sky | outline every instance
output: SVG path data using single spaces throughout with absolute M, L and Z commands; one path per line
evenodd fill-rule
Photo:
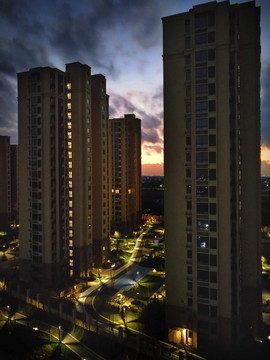
M 77 61 L 90 66 L 92 74 L 103 74 L 107 80 L 107 92 L 110 97 L 110 118 L 124 116 L 124 114 L 133 113 L 141 119 L 142 141 L 142 175 L 163 175 L 163 74 L 162 51 L 162 17 L 187 11 L 195 5 L 206 2 L 206 0 L 48 0 L 0 0 L 0 135 L 10 136 L 12 144 L 18 144 L 17 121 L 17 73 L 41 66 L 50 66 L 65 71 L 65 64 Z M 261 6 L 261 63 L 261 145 L 262 175 L 270 175 L 270 28 L 269 24 L 270 14 L 270 0 L 256 0 L 256 5 Z M 230 4 L 246 2 L 230 0 Z

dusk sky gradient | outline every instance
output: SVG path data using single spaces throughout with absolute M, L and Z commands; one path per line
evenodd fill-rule
M 121 117 L 128 113 L 133 113 L 142 120 L 142 151 L 143 175 L 163 175 L 163 74 L 162 51 L 162 17 L 187 11 L 194 6 L 208 1 L 201 0 L 45 0 L 1 0 L 0 7 L 0 135 L 10 135 L 12 144 L 18 143 L 17 123 L 17 73 L 41 66 L 50 66 L 65 71 L 65 64 L 78 61 L 91 67 L 92 74 L 103 74 L 107 80 L 107 92 L 110 97 L 110 118 Z M 261 63 L 261 115 L 262 175 L 270 175 L 270 6 L 270 0 L 257 0 L 256 4 L 261 7 Z M 246 2 L 230 0 L 230 4 Z

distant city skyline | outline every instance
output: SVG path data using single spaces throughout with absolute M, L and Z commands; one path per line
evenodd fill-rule
M 142 175 L 163 175 L 163 130 L 162 35 L 161 18 L 189 10 L 194 6 L 208 1 L 202 0 L 137 0 L 133 2 L 108 0 L 73 2 L 69 0 L 24 2 L 17 0 L 10 2 L 3 0 L 0 6 L 1 34 L 0 99 L 1 110 L 0 119 L 0 134 L 10 136 L 12 144 L 17 144 L 17 102 L 16 73 L 38 66 L 52 66 L 63 70 L 66 63 L 77 61 L 91 66 L 93 74 L 103 73 L 107 79 L 108 93 L 110 97 L 110 118 L 117 117 L 132 113 L 142 120 Z M 270 109 L 268 100 L 270 96 L 270 53 L 269 34 L 270 2 L 266 0 L 257 0 L 256 4 L 262 7 L 261 16 L 261 41 L 262 47 L 261 92 L 262 104 L 261 108 L 262 120 L 262 175 L 270 175 Z M 231 4 L 246 2 L 242 0 L 230 0 Z

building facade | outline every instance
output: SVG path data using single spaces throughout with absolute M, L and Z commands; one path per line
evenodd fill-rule
M 20 242 L 20 272 L 21 280 L 28 281 L 34 280 L 55 286 L 64 285 L 69 279 L 87 275 L 94 264 L 93 249 L 93 220 L 92 173 L 93 159 L 92 124 L 92 112 L 91 67 L 76 62 L 66 65 L 66 72 L 47 67 L 31 69 L 27 72 L 18 74 L 18 105 L 19 127 L 19 184 Z
M 0 175 L 1 173 L 0 180 L 0 230 L 7 230 L 10 224 L 11 220 L 11 159 L 10 140 L 10 136 L 0 136 Z
M 173 341 L 197 347 L 207 347 L 216 343 L 229 349 L 248 333 L 256 335 L 260 322 L 261 313 L 260 212 L 260 8 L 253 2 L 232 5 L 227 1 L 213 2 L 195 6 L 188 12 L 163 18 L 164 103 L 165 169 L 165 177 L 166 311 L 170 337 Z
M 111 232 L 117 232 L 122 235 L 126 235 L 131 233 L 139 228 L 141 221 L 141 120 L 136 118 L 134 114 L 127 114 L 122 118 L 109 119 L 109 140 L 111 184 Z
M 108 260 L 110 249 L 110 208 L 109 175 L 108 141 L 109 100 L 109 98 L 106 92 L 106 78 L 101 74 L 91 76 L 92 102 L 92 158 L 93 166 L 92 177 L 93 207 L 95 210 L 93 213 L 93 254 L 95 266 L 99 267 Z

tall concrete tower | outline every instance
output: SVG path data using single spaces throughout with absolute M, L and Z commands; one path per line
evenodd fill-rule
M 166 311 L 170 337 L 173 341 L 194 346 L 210 348 L 215 342 L 229 349 L 240 339 L 257 333 L 261 314 L 260 211 L 260 8 L 256 6 L 254 1 L 232 5 L 228 1 L 212 2 L 192 7 L 188 12 L 163 18 L 164 102 L 165 162 L 166 303 Z

